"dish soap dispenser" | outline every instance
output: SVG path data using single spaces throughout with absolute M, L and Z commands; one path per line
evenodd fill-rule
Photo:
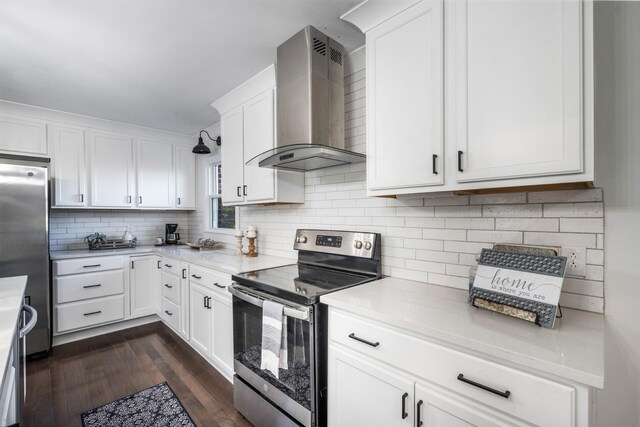
M 128 227 L 122 237 L 123 242 L 126 243 L 131 243 L 131 242 L 134 238 L 132 234 L 128 231 Z

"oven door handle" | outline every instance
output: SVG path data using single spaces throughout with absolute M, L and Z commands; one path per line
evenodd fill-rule
M 309 321 L 309 308 L 305 307 L 294 307 L 283 303 L 283 301 L 279 299 L 265 296 L 264 298 L 256 294 L 250 294 L 239 289 L 233 285 L 227 288 L 231 294 L 242 300 L 258 307 L 262 307 L 265 299 L 272 300 L 283 305 L 283 314 L 286 316 L 298 319 L 305 321 Z

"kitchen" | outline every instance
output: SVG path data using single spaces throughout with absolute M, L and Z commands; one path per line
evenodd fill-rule
M 640 329 L 636 322 L 638 210 L 638 93 L 640 3 L 629 2 L 551 1 L 295 1 L 86 4 L 72 1 L 0 5 L 0 222 L 1 364 L 0 425 L 123 425 L 127 417 L 139 425 L 452 425 L 640 426 Z M 546 278 L 558 291 L 533 295 L 553 302 L 498 298 L 484 287 L 487 272 L 529 263 L 510 270 Z M 558 274 L 531 265 L 533 259 L 561 265 Z

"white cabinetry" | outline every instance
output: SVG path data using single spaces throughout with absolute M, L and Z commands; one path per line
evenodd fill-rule
M 52 178 L 54 185 L 53 205 L 57 207 L 82 207 L 87 206 L 89 199 L 87 192 L 85 140 L 85 133 L 83 128 L 58 125 L 49 125 L 48 130 L 48 137 L 52 150 L 53 163 Z
M 176 144 L 174 147 L 175 157 L 175 165 L 176 179 L 175 183 L 176 189 L 175 191 L 176 195 L 175 199 L 176 207 L 180 209 L 195 209 L 195 191 L 196 187 L 195 176 L 195 154 L 191 153 L 193 148 Z
M 197 284 L 191 284 L 190 289 L 190 323 L 192 326 L 191 330 L 190 343 L 199 351 L 204 355 L 209 356 L 211 353 L 213 333 L 212 311 L 211 302 L 213 291 Z
M 0 151 L 12 154 L 48 156 L 48 147 L 46 133 L 46 122 L 40 120 L 17 116 L 4 114 L 0 114 Z
M 265 151 L 275 148 L 276 144 L 275 127 L 275 67 L 271 66 L 212 104 L 221 114 L 221 134 L 222 138 L 221 157 L 223 171 L 222 200 L 225 205 L 272 203 L 304 203 L 304 174 L 267 169 L 246 165 L 249 160 Z
M 136 203 L 138 207 L 161 208 L 167 208 L 174 207 L 176 203 L 175 198 L 175 173 L 173 165 L 173 144 L 166 142 L 138 139 L 136 142 L 136 166 L 137 198 Z
M 163 257 L 160 263 L 162 269 L 161 278 L 161 305 L 159 315 L 185 339 L 188 340 L 190 335 L 189 312 L 189 288 L 188 277 L 190 265 L 175 259 Z
M 157 288 L 157 284 L 159 280 L 159 271 L 157 268 L 157 264 L 159 257 L 155 255 L 146 255 L 140 256 L 130 257 L 129 268 L 130 312 L 131 317 L 139 317 L 156 313 L 156 301 L 153 296 Z
M 91 205 L 97 207 L 110 207 L 127 208 L 132 207 L 134 193 L 133 140 L 130 136 L 93 132 L 88 132 L 88 142 L 91 189 Z
M 567 0 L 548 2 L 517 0 L 504 2 L 436 0 L 385 2 L 372 0 L 362 3 L 342 17 L 366 32 L 367 60 L 367 191 L 372 196 L 486 190 L 497 188 L 547 185 L 588 186 L 593 179 L 593 43 L 592 2 Z

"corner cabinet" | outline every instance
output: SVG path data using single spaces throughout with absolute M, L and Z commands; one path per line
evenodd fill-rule
M 271 66 L 212 104 L 221 114 L 221 134 L 222 138 L 221 159 L 223 173 L 222 186 L 222 200 L 225 205 L 236 205 L 282 203 L 304 203 L 304 174 L 292 172 L 261 168 L 245 164 L 257 155 L 276 147 L 275 116 L 275 99 L 276 95 L 274 66 Z
M 195 159 L 195 154 L 193 154 L 191 147 L 179 145 L 174 145 L 175 159 L 175 206 L 180 209 L 196 209 L 195 195 L 196 191 L 195 172 L 196 168 Z
M 367 97 L 367 190 L 370 197 L 439 192 L 470 192 L 512 187 L 541 186 L 588 187 L 593 180 L 593 36 L 592 1 L 561 0 L 554 2 L 466 0 L 411 0 L 392 2 L 368 0 L 340 17 L 358 26 L 366 35 L 367 63 L 366 73 Z

